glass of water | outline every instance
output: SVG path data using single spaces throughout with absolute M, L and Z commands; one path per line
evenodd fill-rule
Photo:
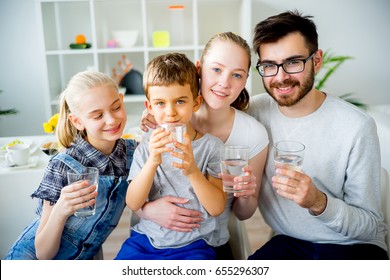
M 223 190 L 228 193 L 229 192 L 241 192 L 241 190 L 234 190 L 234 179 L 235 177 L 244 175 L 243 168 L 248 165 L 248 153 L 249 149 L 247 146 L 233 145 L 224 145 L 220 147 L 221 170 L 222 176 L 223 186 Z
M 87 188 L 93 185 L 97 186 L 95 191 L 97 191 L 98 187 L 99 172 L 97 167 L 86 167 L 84 171 L 81 173 L 75 170 L 70 169 L 67 172 L 68 183 L 70 184 L 82 181 L 87 181 L 90 183 L 85 187 Z M 86 217 L 94 215 L 96 211 L 96 203 L 95 203 L 91 206 L 74 211 L 76 212 L 73 214 L 77 217 Z
M 295 141 L 279 141 L 274 144 L 274 160 L 275 168 L 281 167 L 297 171 L 302 172 L 302 167 L 304 155 L 305 145 L 299 142 Z

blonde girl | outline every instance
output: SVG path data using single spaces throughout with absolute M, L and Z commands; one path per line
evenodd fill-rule
M 92 259 L 108 236 L 116 226 L 124 208 L 127 185 L 126 181 L 136 143 L 132 140 L 120 139 L 126 124 L 126 113 L 123 102 L 123 96 L 119 94 L 116 84 L 108 75 L 98 72 L 87 71 L 76 74 L 71 79 L 60 97 L 60 113 L 57 128 L 57 136 L 63 150 L 51 159 L 45 171 L 44 177 L 39 187 L 31 196 L 40 200 L 37 210 L 38 217 L 27 227 L 8 253 L 6 259 Z M 81 173 L 85 167 L 97 167 L 99 171 L 98 193 L 97 186 L 86 187 L 86 182 L 68 184 L 66 174 L 69 168 Z M 80 218 L 73 215 L 76 210 L 88 206 L 96 202 L 96 214 L 91 216 Z

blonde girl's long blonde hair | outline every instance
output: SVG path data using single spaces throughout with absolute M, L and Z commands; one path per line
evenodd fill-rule
M 240 47 L 245 51 L 248 56 L 249 63 L 248 66 L 248 76 L 250 71 L 251 61 L 251 51 L 250 47 L 245 39 L 234 33 L 230 32 L 222 32 L 224 33 L 219 33 L 215 35 L 211 38 L 209 40 L 206 44 L 200 60 L 201 64 L 203 65 L 205 57 L 213 46 L 214 42 L 220 41 L 225 42 L 229 42 L 235 44 Z M 245 86 L 237 98 L 231 105 L 233 107 L 239 110 L 245 110 L 248 108 L 250 95 Z
M 69 113 L 78 113 L 80 108 L 79 105 L 81 104 L 84 93 L 92 88 L 101 87 L 112 87 L 118 90 L 116 83 L 111 77 L 103 73 L 94 71 L 83 71 L 85 72 L 80 72 L 72 77 L 64 91 L 61 94 L 59 98 L 59 118 L 56 130 L 57 139 L 62 147 L 69 148 L 79 134 L 85 136 L 86 131 L 79 131 L 74 127 L 69 118 Z

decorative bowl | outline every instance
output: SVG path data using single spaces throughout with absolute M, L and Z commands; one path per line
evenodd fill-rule
M 112 32 L 113 38 L 117 43 L 119 47 L 125 48 L 129 48 L 132 47 L 136 44 L 138 36 L 138 30 L 118 30 Z

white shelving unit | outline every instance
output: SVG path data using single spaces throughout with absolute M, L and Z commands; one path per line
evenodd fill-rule
M 124 53 L 133 64 L 135 69 L 143 73 L 147 64 L 152 58 L 164 53 L 176 51 L 184 53 L 195 62 L 199 57 L 204 46 L 211 36 L 219 32 L 230 31 L 237 33 L 246 39 L 251 46 L 252 21 L 252 0 L 180 0 L 176 1 L 164 0 L 36 0 L 37 8 L 41 22 L 42 37 L 44 42 L 44 54 L 46 66 L 47 94 L 52 114 L 57 110 L 57 97 L 64 88 L 69 80 L 75 73 L 89 69 L 93 69 L 111 74 L 112 68 L 117 66 L 117 62 Z M 139 30 L 138 40 L 133 48 L 107 48 L 107 41 L 113 39 L 112 34 L 113 30 Z M 158 48 L 153 46 L 152 33 L 159 30 L 166 30 L 170 32 L 171 42 L 170 47 Z M 125 103 L 131 107 L 131 111 L 137 110 L 141 113 L 143 106 L 144 96 L 136 95 L 125 95 Z M 73 43 L 77 34 L 84 34 L 92 47 L 88 49 L 70 49 L 68 44 Z M 167 8 L 171 5 L 183 5 L 185 9 L 178 11 L 173 11 Z M 246 87 L 251 92 L 254 74 L 251 74 Z M 173 14 L 179 12 L 181 15 Z

